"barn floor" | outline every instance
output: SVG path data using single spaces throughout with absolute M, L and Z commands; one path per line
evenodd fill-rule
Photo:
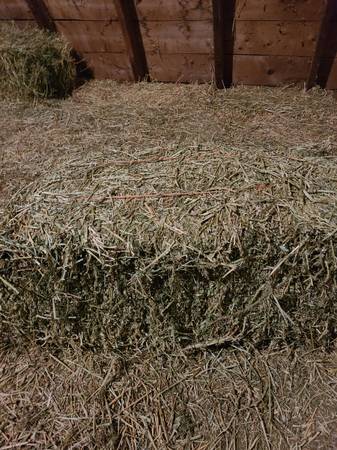
M 169 352 L 150 348 L 137 352 L 95 353 L 84 351 L 70 341 L 68 348 L 37 347 L 34 343 L 27 348 L 2 347 L 0 354 L 0 449 L 22 448 L 201 449 L 334 449 L 337 445 L 337 357 L 335 351 L 328 354 L 321 349 L 271 349 L 263 351 L 236 348 L 187 354 L 177 347 Z M 12 103 L 4 100 L 0 102 L 0 213 L 16 192 L 36 180 L 41 180 L 60 165 L 94 157 L 104 161 L 117 152 L 131 157 L 136 151 L 147 155 L 179 149 L 199 147 L 237 149 L 253 152 L 257 149 L 270 153 L 284 154 L 292 158 L 308 157 L 337 158 L 337 114 L 336 101 L 331 94 L 317 90 L 307 93 L 292 87 L 276 89 L 239 87 L 226 92 L 215 91 L 211 86 L 149 84 L 119 85 L 112 82 L 94 82 L 85 86 L 66 101 L 45 101 L 32 104 L 20 102 Z

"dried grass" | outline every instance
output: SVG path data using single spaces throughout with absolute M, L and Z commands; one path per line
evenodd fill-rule
M 168 354 L 150 351 L 136 352 L 132 355 L 115 353 L 94 355 L 75 348 L 51 353 L 41 348 L 32 348 L 29 353 L 16 350 L 4 351 L 0 354 L 0 420 L 1 424 L 0 435 L 1 448 L 70 449 L 84 448 L 97 449 L 184 449 L 188 450 L 243 449 L 286 449 L 327 450 L 336 448 L 337 438 L 336 355 L 284 351 L 259 353 L 238 351 L 200 354 L 197 358 L 188 358 L 178 349 Z
M 228 342 L 253 343 L 258 347 L 274 343 L 294 345 L 329 346 L 336 336 L 336 262 L 337 172 L 334 157 L 305 155 L 302 148 L 293 152 L 271 151 L 250 144 L 243 146 L 214 142 L 149 148 L 141 145 L 131 150 L 130 140 L 118 147 L 109 146 L 108 151 L 93 151 L 62 163 L 49 174 L 19 193 L 4 212 L 0 234 L 1 281 L 5 288 L 1 294 L 4 332 L 8 335 L 31 334 L 39 341 L 60 343 L 74 336 L 86 345 L 106 348 L 152 340 L 156 345 L 159 337 L 194 346 Z M 87 148 L 91 148 L 92 136 L 81 127 L 81 132 L 87 133 Z
M 0 262 L 1 340 L 10 344 L 2 353 L 2 447 L 77 448 L 305 449 L 336 448 L 336 362 L 335 353 L 325 354 L 321 349 L 333 350 L 336 328 L 336 167 L 337 117 L 335 101 L 327 93 L 315 90 L 308 94 L 298 89 L 263 89 L 239 88 L 219 93 L 209 86 L 119 85 L 112 83 L 91 83 L 65 102 L 13 103 L 3 102 L 1 123 L 3 194 L 2 219 L 0 229 Z M 303 348 L 321 348 L 309 353 Z M 46 348 L 35 347 L 36 340 Z
M 0 24 L 0 95 L 11 98 L 15 96 L 19 97 L 42 98 L 59 97 L 63 98 L 71 94 L 75 84 L 76 72 L 69 45 L 61 37 L 34 27 L 30 27 L 22 29 L 13 24 Z
M 250 154 L 239 149 L 185 149 L 169 152 L 136 153 L 129 161 L 120 151 L 117 158 L 69 162 L 19 195 L 4 214 L 0 238 L 0 252 L 3 263 L 0 280 L 6 285 L 1 295 L 5 334 L 33 334 L 40 341 L 59 342 L 75 335 L 86 345 L 113 347 L 167 335 L 189 344 L 226 337 L 230 341 L 253 341 L 257 347 L 274 342 L 294 344 L 329 345 L 336 332 L 336 270 L 337 168 L 328 160 L 267 155 L 257 150 Z

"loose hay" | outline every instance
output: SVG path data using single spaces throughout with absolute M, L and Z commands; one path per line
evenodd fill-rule
M 119 152 L 124 152 L 126 160 L 130 155 L 150 149 L 190 148 L 192 144 L 213 147 L 236 147 L 253 153 L 257 148 L 266 152 L 297 156 L 313 156 L 331 158 L 337 154 L 337 116 L 336 103 L 329 93 L 315 89 L 307 93 L 297 89 L 282 89 L 242 87 L 225 91 L 215 91 L 211 86 L 173 85 L 146 83 L 126 85 L 113 82 L 91 82 L 64 101 L 57 100 L 41 101 L 37 104 L 3 101 L 0 106 L 3 113 L 0 117 L 0 139 L 3 144 L 0 156 L 0 214 L 3 198 L 9 196 L 29 182 L 54 170 L 55 165 L 88 155 L 94 159 L 105 158 L 109 159 L 113 153 L 118 160 L 121 156 Z
M 2 24 L 0 28 L 0 94 L 4 96 L 33 97 L 42 98 L 59 97 L 63 98 L 71 94 L 75 83 L 76 73 L 74 62 L 70 52 L 70 47 L 60 36 L 35 28 L 30 28 L 21 29 L 14 25 Z
M 7 336 L 26 334 L 41 341 L 58 342 L 71 338 L 78 339 L 86 345 L 113 347 L 149 341 L 178 341 L 193 348 L 236 342 L 261 347 L 273 342 L 292 345 L 329 345 L 336 335 L 337 168 L 328 159 L 289 157 L 266 154 L 257 150 L 249 152 L 234 148 L 193 148 L 166 152 L 140 152 L 128 160 L 77 160 L 67 164 L 20 196 L 4 216 L 0 238 L 1 280 L 4 286 L 1 293 L 3 333 Z
M 34 348 L 26 352 L 19 349 L 0 353 L 0 421 L 0 441 L 4 448 L 31 448 L 42 450 L 47 448 L 133 450 L 145 449 L 200 450 L 230 449 L 247 450 L 283 450 L 288 449 L 335 450 L 337 441 L 337 427 L 336 356 L 317 352 L 266 352 L 262 354 L 236 353 L 225 351 L 214 354 L 200 354 L 195 358 L 187 358 L 179 349 L 172 353 L 137 352 L 127 359 L 127 355 L 83 352 L 77 348 L 50 353 L 44 348 Z

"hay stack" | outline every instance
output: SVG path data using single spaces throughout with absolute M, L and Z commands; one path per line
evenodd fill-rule
M 54 34 L 35 28 L 20 29 L 13 24 L 2 24 L 0 28 L 0 95 L 6 95 L 24 97 L 48 98 L 55 97 L 62 98 L 67 96 L 71 93 L 74 86 L 76 73 L 74 63 L 70 53 L 69 45 L 60 37 Z
M 42 184 L 31 187 L 9 207 L 0 227 L 0 265 L 2 335 L 14 339 L 24 333 L 39 340 L 57 343 L 73 338 L 91 346 L 138 345 L 142 342 L 174 339 L 185 345 L 201 347 L 234 341 L 261 347 L 274 343 L 297 345 L 328 345 L 336 335 L 337 301 L 337 168 L 329 159 L 274 156 L 258 151 L 194 149 L 171 154 L 137 154 L 130 160 L 81 160 L 61 167 Z

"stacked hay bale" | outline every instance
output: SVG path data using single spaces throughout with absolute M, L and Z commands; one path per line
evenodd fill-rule
M 328 159 L 276 156 L 257 151 L 192 149 L 165 156 L 154 154 L 149 158 L 140 153 L 130 160 L 81 160 L 62 166 L 47 179 L 24 192 L 9 206 L 0 226 L 1 333 L 12 341 L 25 334 L 39 340 L 60 343 L 73 338 L 89 346 L 139 345 L 143 341 L 161 342 L 175 340 L 191 347 L 233 342 L 262 347 L 274 343 L 296 345 L 329 345 L 336 335 L 337 319 L 337 168 Z
M 32 27 L 21 29 L 13 24 L 1 24 L 0 29 L 0 95 L 19 97 L 49 98 L 54 97 L 62 98 L 68 96 L 73 91 L 76 75 L 76 70 L 69 46 L 60 36 Z

